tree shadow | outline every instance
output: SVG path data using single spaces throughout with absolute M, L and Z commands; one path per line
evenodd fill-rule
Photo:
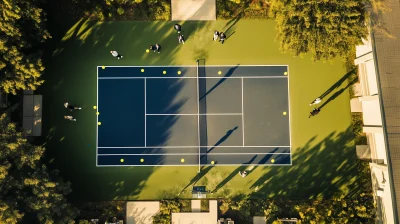
M 354 142 L 354 135 L 350 126 L 344 131 L 339 133 L 333 132 L 319 142 L 315 142 L 315 137 L 311 138 L 303 147 L 294 150 L 293 159 L 293 165 L 285 167 L 265 167 L 262 176 L 253 183 L 250 187 L 254 192 L 250 195 L 251 198 L 264 197 L 282 197 L 294 199 L 310 199 L 330 197 L 336 195 L 343 194 L 347 195 L 361 189 L 357 177 L 357 160 Z
M 252 162 L 256 159 L 257 155 L 253 156 L 247 163 L 243 163 L 242 166 L 240 166 L 237 168 L 230 174 L 221 182 L 219 183 L 211 193 L 215 193 L 227 183 L 235 176 L 238 175 L 239 171 L 243 171 L 246 170 L 248 165 L 252 164 Z
M 230 68 L 226 74 L 225 74 L 223 78 L 218 81 L 215 85 L 202 96 L 201 96 L 199 100 L 202 100 L 204 98 L 216 88 L 220 85 L 229 77 L 230 77 L 239 66 L 239 64 L 234 67 Z

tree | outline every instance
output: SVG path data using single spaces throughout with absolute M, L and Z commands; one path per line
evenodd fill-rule
M 368 33 L 366 18 L 365 1 L 351 0 L 272 0 L 270 15 L 276 18 L 278 32 L 277 39 L 280 43 L 281 51 L 291 53 L 296 56 L 301 56 L 307 53 L 311 53 L 313 61 L 322 60 L 330 60 L 338 56 L 345 58 L 350 53 L 354 51 L 356 45 L 361 43 L 361 39 L 366 37 Z
M 48 31 L 44 28 L 45 14 L 37 5 L 37 0 L 2 0 L 0 6 L 0 78 L 0 85 L 1 89 L 8 93 L 16 94 L 17 90 L 22 90 L 29 89 L 34 90 L 44 82 L 40 77 L 44 70 L 44 67 L 41 60 L 41 53 L 33 49 L 38 45 L 51 37 Z
M 65 195 L 71 192 L 70 184 L 63 181 L 58 177 L 58 171 L 49 172 L 45 165 L 41 161 L 45 149 L 43 147 L 30 144 L 22 135 L 22 133 L 17 131 L 17 126 L 11 122 L 7 113 L 0 114 L 0 216 L 0 223 L 19 223 L 27 212 L 36 214 L 37 218 L 40 223 L 73 223 L 78 211 L 72 207 L 66 200 Z

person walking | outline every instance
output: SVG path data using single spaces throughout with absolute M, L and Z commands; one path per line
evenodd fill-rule
M 179 34 L 181 31 L 181 25 L 177 24 L 176 25 L 175 23 L 174 28 L 177 32 Z
M 322 100 L 320 98 L 316 98 L 311 104 L 310 102 L 310 106 L 319 104 L 319 102 L 320 104 Z
M 242 171 L 244 172 L 239 171 L 239 175 L 242 177 L 246 177 L 247 175 L 247 171 Z
M 214 33 L 213 37 L 213 41 L 217 41 L 218 38 L 220 34 L 219 31 L 215 30 Z
M 75 121 L 77 120 L 75 119 L 71 116 L 65 116 L 64 117 L 66 120 Z
M 158 53 L 160 53 L 161 49 L 161 45 L 157 44 L 156 43 L 155 47 Z
M 221 44 L 223 44 L 226 38 L 226 37 L 225 33 L 221 32 L 219 38 L 221 39 L 219 41 L 223 43 Z
M 320 112 L 320 108 L 314 108 L 310 113 L 310 114 L 309 118 L 316 115 Z
M 178 43 L 180 43 L 184 44 L 185 42 L 184 36 L 181 34 L 179 34 L 178 37 Z
M 117 51 L 110 51 L 110 52 L 112 55 L 113 56 L 117 58 L 118 59 L 120 59 L 124 56 L 120 55 Z
M 65 102 L 64 105 L 64 107 L 70 110 L 70 111 L 75 110 L 80 110 L 83 108 L 71 105 L 67 102 Z

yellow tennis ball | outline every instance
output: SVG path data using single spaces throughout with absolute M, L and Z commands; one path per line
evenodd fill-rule
M 287 113 L 288 112 L 283 112 L 283 115 L 286 115 Z
M 144 159 L 142 158 L 141 157 L 140 162 L 144 162 Z
M 215 164 L 215 162 L 213 161 L 211 161 L 211 164 Z
M 149 49 L 146 49 L 146 52 L 149 53 Z
M 271 162 L 274 163 L 276 161 L 273 159 L 271 159 Z
M 123 161 L 124 163 L 124 159 L 120 159 L 121 164 Z
M 105 66 L 102 66 L 102 69 L 105 69 Z
M 218 74 L 221 75 L 223 73 L 220 71 L 218 71 Z
M 98 125 L 101 125 L 101 122 L 98 122 Z
M 101 113 L 98 112 L 95 114 L 99 115 Z
M 166 74 L 166 71 L 163 71 L 163 74 Z
M 181 73 L 181 71 L 178 71 L 177 74 L 180 75 Z
M 144 72 L 144 69 L 141 69 L 141 72 Z
M 182 163 L 186 160 L 182 158 L 181 161 Z
M 97 109 L 97 106 L 93 106 L 93 109 Z
M 289 72 L 284 72 L 284 75 L 287 75 L 288 73 Z

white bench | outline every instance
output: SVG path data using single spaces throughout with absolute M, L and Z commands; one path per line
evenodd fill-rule
M 27 94 L 24 95 L 23 100 L 23 124 L 24 134 L 27 136 L 41 136 L 42 132 L 42 95 L 33 95 L 33 91 L 26 91 Z

